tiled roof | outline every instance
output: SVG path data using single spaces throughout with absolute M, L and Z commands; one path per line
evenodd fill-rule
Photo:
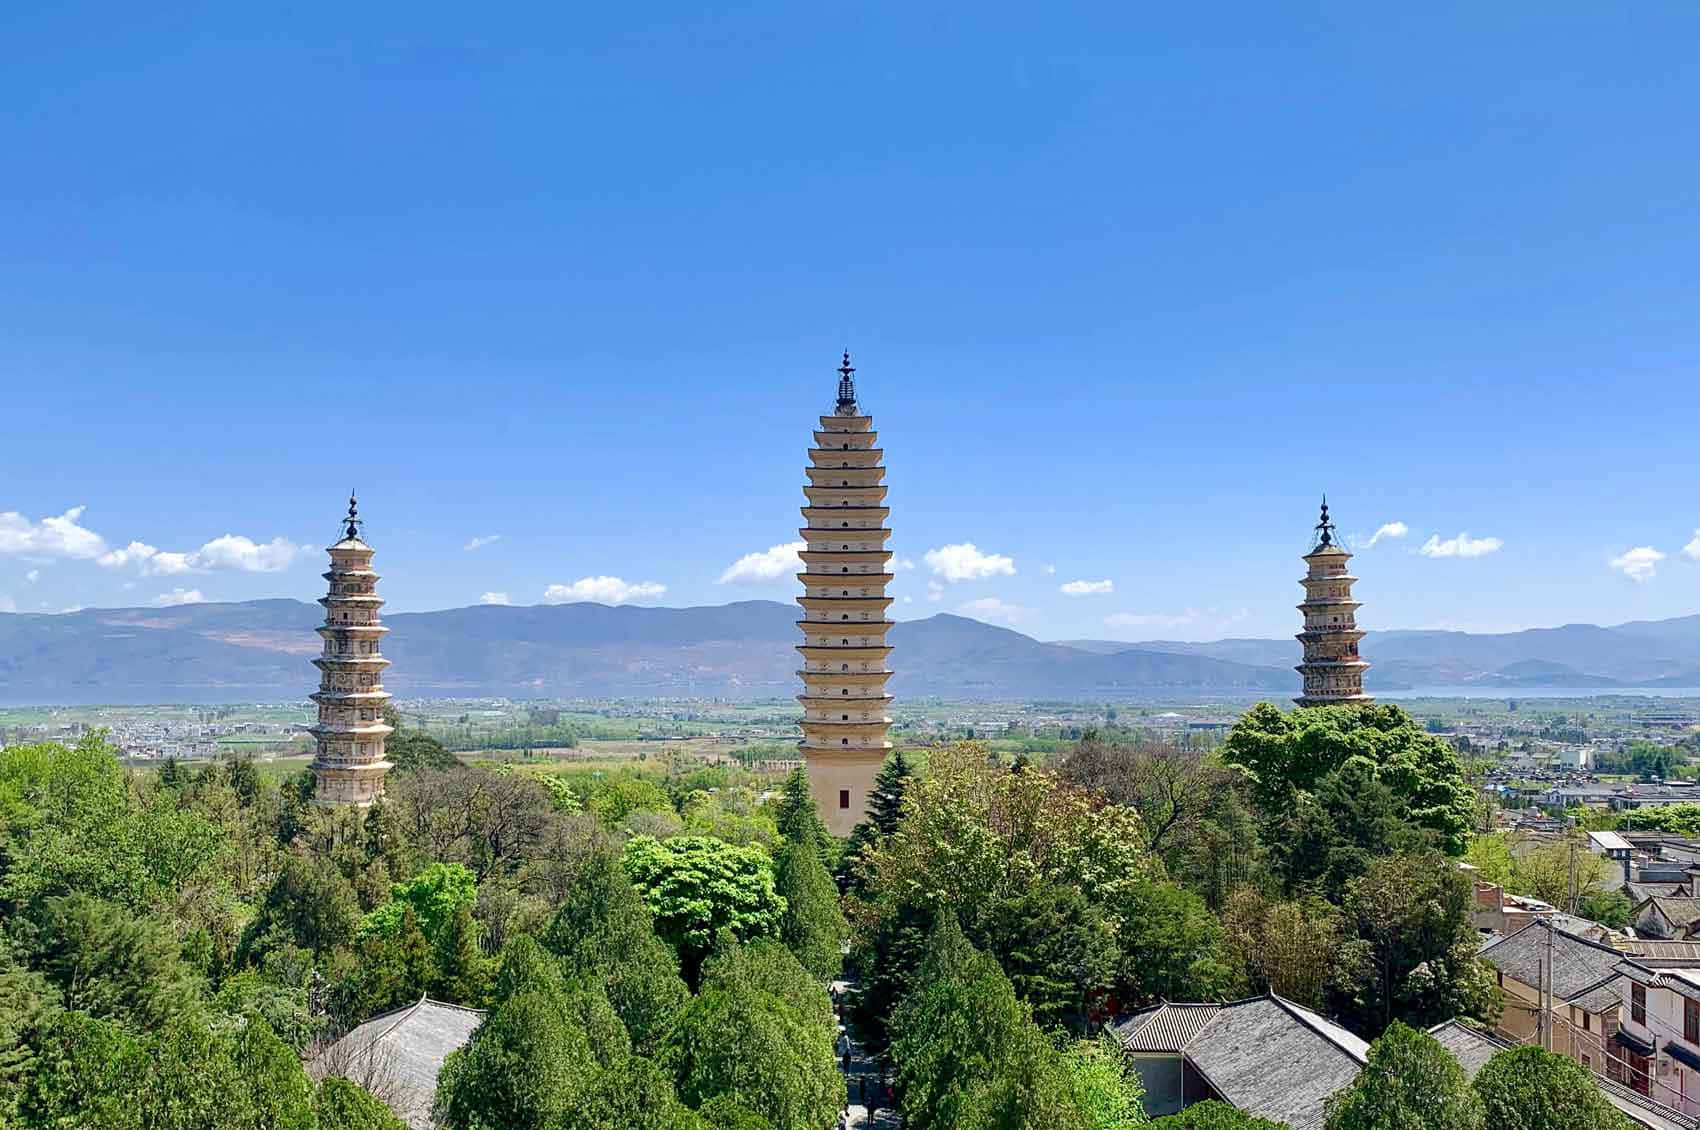
M 1457 1060 L 1471 1080 L 1494 1054 L 1514 1045 L 1492 1033 L 1454 1018 L 1434 1026 L 1428 1030 Z
M 1612 973 L 1624 956 L 1611 948 L 1554 928 L 1550 932 L 1551 989 L 1561 999 L 1566 1000 L 1593 987 Z M 1503 974 L 1528 986 L 1540 986 L 1543 981 L 1543 968 L 1549 960 L 1548 926 L 1537 921 L 1481 949 L 1478 954 Z
M 1643 902 L 1642 906 L 1649 902 L 1659 910 L 1661 914 L 1675 926 L 1684 927 L 1700 919 L 1700 898 L 1686 897 L 1653 896 Z M 1636 910 L 1642 908 L 1637 905 Z
M 1273 995 L 1225 1004 L 1165 1005 L 1135 1016 L 1115 1030 L 1128 1051 L 1181 1054 L 1225 1101 L 1247 1114 L 1289 1124 L 1295 1130 L 1310 1130 L 1321 1125 L 1325 1098 L 1351 1083 L 1364 1063 L 1368 1045 L 1358 1037 L 1312 1011 Z
M 1700 1130 L 1700 1120 L 1676 1111 L 1611 1080 L 1595 1075 L 1594 1080 L 1610 1103 L 1638 1125 L 1653 1130 Z M 1435 1026 L 1428 1031 L 1457 1059 L 1471 1080 L 1496 1052 L 1516 1046 L 1496 1035 L 1455 1019 Z
M 437 1077 L 446 1056 L 466 1043 L 485 1015 L 483 1011 L 422 999 L 415 1004 L 374 1017 L 347 1033 L 314 1061 L 315 1076 L 344 1075 L 366 1087 L 384 1101 L 412 1130 L 429 1130 Z
M 1645 965 L 1666 966 L 1676 963 L 1686 966 L 1700 967 L 1700 940 L 1623 939 L 1615 943 L 1616 948 L 1626 955 Z

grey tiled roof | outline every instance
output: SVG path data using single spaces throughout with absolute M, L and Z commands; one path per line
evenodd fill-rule
M 1295 1130 L 1310 1130 L 1321 1125 L 1325 1098 L 1351 1083 L 1364 1063 L 1368 1045 L 1358 1037 L 1312 1011 L 1272 995 L 1226 1004 L 1165 1005 L 1134 1017 L 1116 1030 L 1127 1050 L 1148 1053 L 1169 1052 L 1183 1056 L 1224 1100 L 1247 1114 L 1288 1124 Z
M 1612 974 L 1623 955 L 1611 948 L 1557 929 L 1551 929 L 1551 989 L 1562 1001 L 1588 990 Z M 1548 959 L 1548 929 L 1542 922 L 1533 923 L 1481 949 L 1478 954 L 1505 976 L 1528 986 L 1540 986 L 1543 981 L 1543 967 Z
M 1654 896 L 1644 901 L 1652 904 L 1675 926 L 1684 928 L 1700 918 L 1700 898 L 1683 897 Z M 1639 910 L 1640 905 L 1634 909 Z
M 1685 1115 L 1608 1079 L 1595 1075 L 1594 1079 L 1609 1102 L 1640 1126 L 1656 1130 L 1700 1130 L 1700 1119 Z M 1435 1026 L 1428 1031 L 1455 1057 L 1472 1081 L 1480 1069 L 1497 1052 L 1516 1045 L 1496 1035 L 1455 1019 Z
M 344 1075 L 375 1093 L 413 1130 L 429 1130 L 437 1077 L 446 1056 L 466 1043 L 483 1019 L 485 1012 L 421 998 L 420 1002 L 374 1017 L 349 1032 L 314 1060 L 315 1076 Z
M 1428 1030 L 1457 1060 L 1471 1080 L 1494 1054 L 1513 1045 L 1494 1034 L 1454 1018 L 1434 1026 Z

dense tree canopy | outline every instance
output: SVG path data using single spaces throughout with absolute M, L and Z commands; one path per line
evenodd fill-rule
M 1394 1021 L 1371 1045 L 1367 1061 L 1354 1083 L 1328 1100 L 1326 1130 L 1404 1130 L 1421 1126 L 1422 1130 L 1483 1130 L 1483 1108 L 1461 1066 L 1439 1042 L 1426 1033 Z
M 1412 823 L 1434 831 L 1449 854 L 1463 854 L 1474 823 L 1476 801 L 1451 745 L 1426 732 L 1401 708 L 1391 705 L 1304 708 L 1285 713 L 1266 703 L 1254 707 L 1232 728 L 1223 751 L 1225 761 L 1246 771 L 1261 809 L 1269 815 L 1284 814 L 1305 797 L 1318 794 L 1327 778 L 1354 762 L 1353 783 L 1373 779 L 1385 785 Z
M 1630 1130 L 1631 1122 L 1609 1102 L 1595 1082 L 1591 1072 L 1576 1061 L 1531 1045 L 1498 1051 L 1478 1072 L 1472 1086 L 1482 1103 L 1486 1126 L 1498 1130 Z
M 734 845 L 703 836 L 683 836 L 663 841 L 638 835 L 627 842 L 621 859 L 634 887 L 642 894 L 654 917 L 656 931 L 676 948 L 689 977 L 724 929 L 740 940 L 778 936 L 787 905 L 775 888 L 771 858 L 760 845 Z

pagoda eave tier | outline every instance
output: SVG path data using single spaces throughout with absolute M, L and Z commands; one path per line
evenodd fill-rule
M 797 530 L 804 540 L 810 542 L 807 552 L 822 552 L 811 544 L 816 541 L 827 542 L 829 549 L 831 543 L 858 539 L 867 540 L 871 538 L 882 541 L 890 536 L 891 530 L 882 528 L 804 527 Z M 873 550 L 861 550 L 866 553 Z
M 322 704 L 380 705 L 394 697 L 389 693 L 381 689 L 370 689 L 358 691 L 339 691 L 327 689 L 319 689 L 308 696 L 312 701 Z
M 836 705 L 843 703 L 861 704 L 890 702 L 894 696 L 885 692 L 852 696 L 831 695 L 819 696 L 812 696 L 806 693 L 795 696 L 797 701 L 807 707 L 823 707 L 829 704 Z
M 890 619 L 868 620 L 829 620 L 799 620 L 795 622 L 799 628 L 805 631 L 813 630 L 822 632 L 835 631 L 860 633 L 865 632 L 883 632 L 890 629 L 896 622 Z
M 894 673 L 890 670 L 882 668 L 878 670 L 844 672 L 823 670 L 818 671 L 802 669 L 795 672 L 804 682 L 806 687 L 819 687 L 870 685 L 883 684 Z
M 1373 696 L 1366 693 L 1357 693 L 1348 695 L 1300 696 L 1294 699 L 1295 704 L 1302 707 L 1316 707 L 1336 705 L 1348 705 L 1374 702 Z
M 325 762 L 315 761 L 308 766 L 313 772 L 327 778 L 360 779 L 372 777 L 381 777 L 394 767 L 394 763 L 382 760 L 375 762 Z
M 805 758 L 818 758 L 824 760 L 864 761 L 874 763 L 882 762 L 894 747 L 892 742 L 886 741 L 860 746 L 830 746 L 812 745 L 805 739 L 796 746 Z
M 858 414 L 843 415 L 833 414 L 818 416 L 822 429 L 829 430 L 834 430 L 833 425 L 838 424 L 849 424 L 862 423 L 871 426 L 872 415 Z
M 390 661 L 380 655 L 369 656 L 317 656 L 310 661 L 322 671 L 363 671 L 381 670 L 390 666 Z

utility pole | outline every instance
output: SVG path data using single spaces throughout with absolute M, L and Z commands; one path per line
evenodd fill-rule
M 1574 832 L 1569 838 L 1569 899 L 1568 912 L 1574 916 L 1578 911 L 1577 869 L 1577 857 L 1578 845 Z
M 1551 1015 L 1553 991 L 1552 981 L 1553 977 L 1554 928 L 1550 918 L 1546 920 L 1546 949 L 1545 962 L 1542 979 L 1543 993 L 1542 1027 L 1543 1041 L 1542 1045 L 1545 1050 L 1551 1052 L 1553 1041 Z

